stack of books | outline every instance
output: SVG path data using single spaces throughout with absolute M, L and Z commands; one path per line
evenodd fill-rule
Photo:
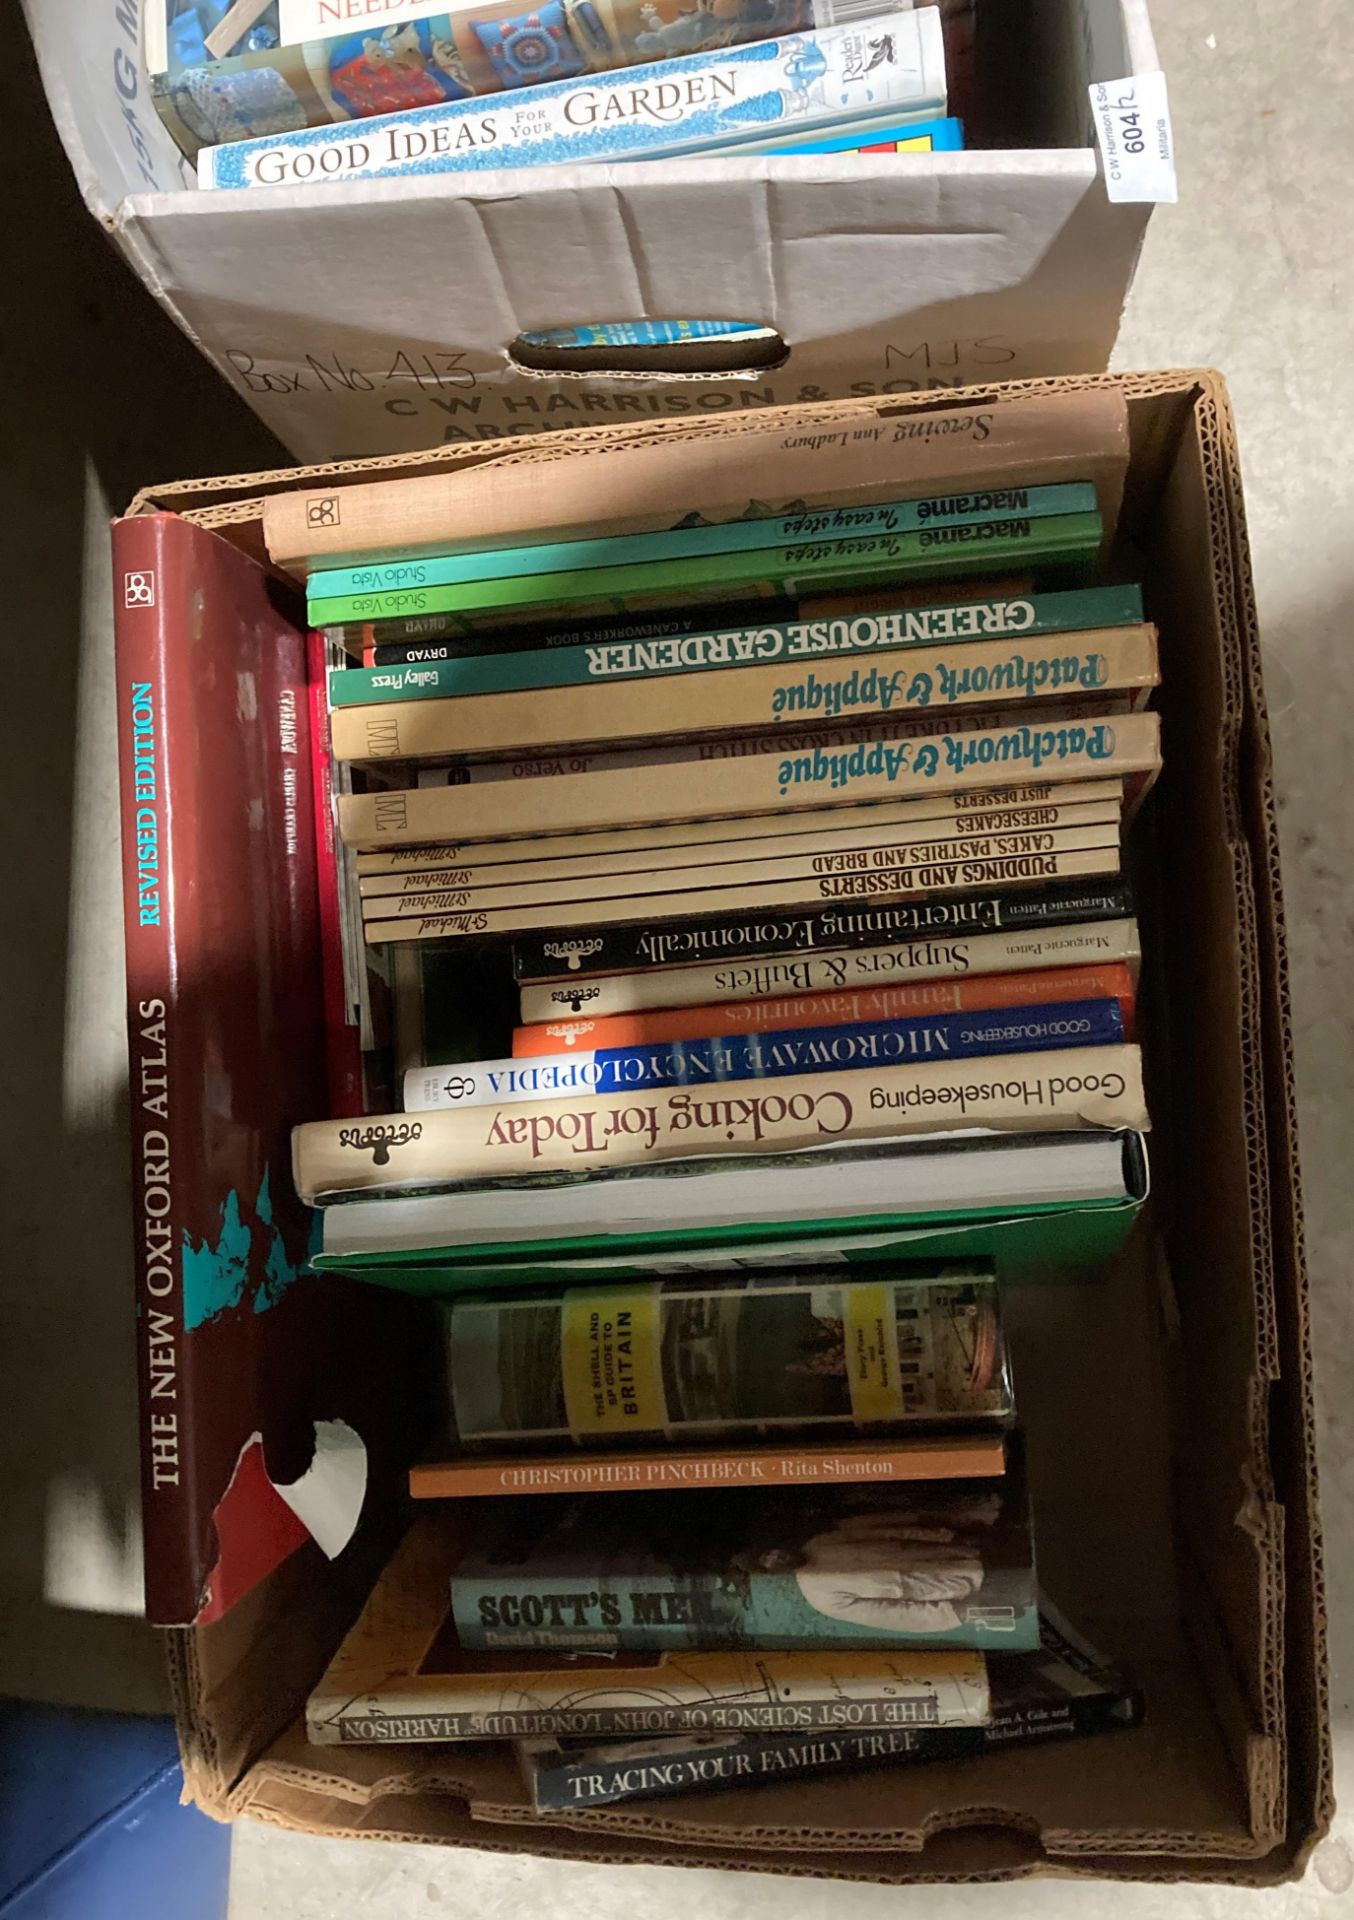
M 738 0 L 715 11 L 674 0 L 622 0 L 606 9 L 553 3 L 526 15 L 489 0 L 438 16 L 336 32 L 336 7 L 306 0 L 236 0 L 233 6 L 147 0 L 144 53 L 156 108 L 176 143 L 197 162 L 202 187 L 293 185 L 526 165 L 600 163 L 692 154 L 806 154 L 953 150 L 963 145 L 961 115 L 971 110 L 972 0 L 913 8 L 909 0 L 873 0 L 864 10 L 826 0 L 779 0 L 771 8 Z
M 542 1808 L 821 1766 L 968 1751 L 1025 1726 L 1068 1732 L 1134 1717 L 1135 1695 L 1046 1610 L 1042 1643 L 1024 1472 L 1003 1342 L 1000 1286 L 1108 1258 L 1145 1192 L 1146 1102 L 1133 1016 L 1140 944 L 1121 838 L 1159 766 L 1156 639 L 1136 588 L 1113 577 L 1123 404 L 1094 393 L 1048 445 L 1037 400 L 917 416 L 925 433 L 861 447 L 808 437 L 768 468 L 752 432 L 731 443 L 693 505 L 658 506 L 681 476 L 640 452 L 632 508 L 596 488 L 588 455 L 558 462 L 554 510 L 511 463 L 457 481 L 413 479 L 271 501 L 264 532 L 279 563 L 304 568 L 329 738 L 316 788 L 336 793 L 337 836 L 324 859 L 335 1115 L 295 1130 L 295 1184 L 323 1212 L 320 1264 L 446 1301 L 445 1441 L 412 1483 L 431 1502 L 311 1707 L 317 1739 L 683 1735 L 686 1746 L 625 1759 L 535 1748 L 523 1757 Z M 352 1060 L 357 977 L 390 978 L 402 1104 L 364 1113 Z M 847 1729 L 878 1742 L 920 1724 L 947 1737 L 867 1748 L 824 1738 Z M 656 1690 L 677 1716 L 634 1717 Z M 692 1733 L 726 1740 L 699 1765 Z M 765 1717 L 791 1698 L 804 1718 Z
M 412 1494 L 443 1504 L 415 1526 L 351 1639 L 309 1705 L 316 1740 L 515 1739 L 535 1808 L 546 1812 L 851 1767 L 919 1762 L 1132 1724 L 1142 1709 L 1136 1693 L 1037 1599 L 1028 1504 L 995 1283 L 990 1269 L 973 1266 L 739 1276 L 459 1301 L 445 1312 L 447 1374 L 457 1450 L 414 1470 Z

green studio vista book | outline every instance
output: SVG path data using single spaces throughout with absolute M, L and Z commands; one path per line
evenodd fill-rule
M 1000 487 L 914 500 L 810 508 L 774 517 L 707 523 L 692 515 L 691 523 L 667 530 L 391 560 L 315 571 L 307 578 L 307 600 L 313 604 L 350 596 L 364 599 L 388 593 L 505 579 L 768 549 L 809 541 L 866 537 L 916 531 L 957 522 L 986 523 L 1016 516 L 1036 518 L 1096 511 L 1096 491 L 1088 481 L 1029 487 Z
M 452 1615 L 461 1645 L 472 1652 L 517 1649 L 764 1650 L 911 1648 L 1029 1651 L 1038 1645 L 1038 1620 L 1028 1499 L 1015 1447 L 1003 1478 L 900 1486 L 812 1487 L 665 1494 L 661 1502 L 626 1493 L 482 1501 L 451 1577 Z
M 774 547 L 572 571 L 532 574 L 392 592 L 309 599 L 308 618 L 318 628 L 429 613 L 466 614 L 531 606 L 627 606 L 696 595 L 714 599 L 754 588 L 789 597 L 900 577 L 950 577 L 1092 559 L 1101 544 L 1102 526 L 1098 510 L 1039 518 L 1017 513 L 988 521 L 947 522 L 908 532 L 805 539 Z

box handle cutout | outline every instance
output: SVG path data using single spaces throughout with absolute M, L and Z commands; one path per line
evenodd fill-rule
M 533 373 L 599 374 L 632 379 L 705 376 L 760 371 L 781 365 L 788 356 L 788 348 L 780 332 L 755 320 L 685 320 L 602 322 L 524 330 L 509 345 L 508 358 L 520 370 Z

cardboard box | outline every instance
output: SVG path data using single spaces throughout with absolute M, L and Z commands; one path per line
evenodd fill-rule
M 1081 1743 L 986 1755 L 979 1762 L 836 1776 L 547 1818 L 533 1813 L 508 1752 L 495 1746 L 313 1749 L 303 1737 L 303 1707 L 404 1520 L 393 1494 L 412 1442 L 365 1413 L 369 1496 L 357 1536 L 330 1561 L 303 1526 L 233 1582 L 241 1596 L 211 1621 L 168 1633 L 188 1791 L 208 1810 L 320 1833 L 514 1849 L 602 1861 L 716 1865 L 894 1883 L 1033 1876 L 1270 1884 L 1296 1875 L 1330 1820 L 1331 1794 L 1306 1284 L 1302 1251 L 1284 937 L 1268 735 L 1233 425 L 1221 380 L 1204 372 L 1101 377 L 1129 397 L 1133 449 L 1116 565 L 1144 584 L 1148 616 L 1160 624 L 1165 770 L 1135 829 L 1145 953 L 1140 1027 L 1151 1069 L 1156 1193 L 1117 1261 L 1099 1285 L 1010 1289 L 1007 1324 L 1027 1434 L 1042 1583 L 1065 1614 L 1145 1690 L 1143 1725 Z M 265 1434 L 270 1465 L 306 1463 L 320 1412 L 343 1403 L 345 1366 L 408 1400 L 409 1302 L 331 1278 L 299 1279 L 278 1307 L 241 1315 L 254 1380 L 213 1458 L 234 1467 L 252 1435 Z M 132 511 L 182 516 L 255 554 L 261 497 L 310 477 L 283 473 L 150 489 Z M 207 607 L 201 630 L 224 649 L 246 616 L 223 599 Z M 203 1467 L 196 1509 L 222 1516 L 227 1488 Z M 263 964 L 269 927 L 233 951 L 234 969 Z M 222 1565 L 258 1542 L 230 1536 L 217 1519 Z M 205 1134 L 203 1171 L 229 1144 L 229 1127 Z M 286 1140 L 263 1141 L 281 1166 Z M 313 1109 L 325 1098 L 317 1056 Z M 247 970 L 228 990 L 252 991 Z
M 166 309 L 298 458 L 315 461 L 584 426 L 756 409 L 803 400 L 932 391 L 975 383 L 1102 370 L 1107 364 L 1151 207 L 1110 203 L 1092 142 L 1089 86 L 1158 68 L 1144 0 L 985 0 L 978 14 L 979 125 L 1000 150 L 934 154 L 681 160 L 202 195 L 157 117 L 140 63 L 135 0 L 25 1 L 48 95 L 86 202 Z M 749 354 L 706 343 L 675 347 L 622 371 L 569 372 L 567 359 L 513 344 L 523 331 L 640 319 L 753 321 L 773 331 Z

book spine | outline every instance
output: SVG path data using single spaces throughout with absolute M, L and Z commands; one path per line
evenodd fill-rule
M 373 656 L 363 663 L 368 667 L 389 667 L 540 650 L 576 649 L 582 646 L 681 637 L 702 632 L 708 622 L 708 610 L 697 604 L 690 608 L 598 617 L 573 621 L 476 628 L 465 633 L 439 632 L 439 616 L 417 616 L 409 623 L 416 631 L 404 636 L 394 632 L 399 622 L 370 622 L 341 630 L 361 635 L 360 645 Z M 752 620 L 778 610 L 759 603 L 735 610 L 737 617 Z M 796 610 L 788 605 L 783 611 L 788 616 Z
M 1093 1000 L 1003 1011 L 789 1030 L 776 1035 L 730 1035 L 665 1046 L 599 1049 L 547 1056 L 524 1064 L 513 1059 L 479 1062 L 458 1068 L 416 1069 L 405 1075 L 403 1104 L 406 1112 L 570 1098 L 582 1092 L 615 1093 L 659 1087 L 774 1078 L 935 1057 L 954 1059 L 1120 1043 L 1125 1037 L 1121 1009 L 1115 1000 Z
M 188 1170 L 172 1149 L 179 1102 L 191 1098 L 191 1064 L 183 1057 L 180 1024 L 174 1016 L 179 963 L 177 948 L 176 833 L 179 819 L 190 820 L 195 813 L 191 757 L 182 766 L 168 725 L 175 669 L 171 610 L 182 604 L 186 583 L 158 516 L 120 521 L 113 530 L 115 580 L 147 583 L 135 594 L 125 586 L 115 603 L 126 983 L 133 1097 L 132 1140 L 141 1432 L 142 1521 L 147 1613 L 150 1620 L 190 1621 L 201 1603 L 194 1583 L 191 1441 L 197 1382 L 185 1361 L 185 1319 L 178 1249 Z M 173 753 L 175 809 L 165 805 Z
M 541 1649 L 595 1651 L 600 1642 L 636 1652 L 767 1651 L 956 1649 L 1021 1653 L 1038 1646 L 1038 1625 L 1032 1567 L 986 1570 L 981 1604 L 864 1606 L 848 1572 L 830 1580 L 834 1594 L 844 1592 L 846 1605 L 839 1609 L 799 1600 L 794 1573 L 754 1568 L 731 1574 L 720 1571 L 632 1571 L 587 1560 L 586 1583 L 572 1573 L 539 1573 L 499 1567 L 474 1576 L 460 1568 L 451 1577 L 451 1616 L 460 1645 L 469 1653 Z M 926 1568 L 936 1591 L 972 1591 L 969 1555 L 957 1546 L 952 1560 L 943 1555 Z M 858 1577 L 867 1596 L 879 1595 L 879 1574 L 859 1548 Z
M 804 900 L 950 889 L 952 868 L 1034 855 L 1057 855 L 1119 847 L 1119 816 L 1112 814 L 1097 824 L 948 838 L 860 844 L 842 849 L 766 858 L 659 870 L 641 880 L 629 872 L 509 884 L 505 878 L 483 886 L 461 879 L 456 869 L 437 878 L 440 883 L 427 891 L 365 897 L 362 909 L 370 937 L 379 937 L 379 923 L 453 911 L 472 912 L 558 906 L 560 921 L 593 914 L 604 902 L 632 900 L 637 885 L 649 885 L 651 898 L 673 896 L 673 912 L 683 911 L 680 895 L 737 888 L 742 906 L 744 890 L 798 885 Z
M 366 875 L 358 883 L 367 911 L 394 911 L 393 907 L 376 908 L 377 901 L 453 887 L 540 884 L 543 894 L 552 895 L 554 887 L 618 876 L 673 875 L 673 884 L 691 884 L 677 878 L 686 870 L 736 865 L 760 872 L 774 862 L 793 857 L 820 856 L 827 862 L 862 845 L 883 850 L 918 846 L 941 838 L 968 843 L 1000 834 L 1064 832 L 1082 828 L 1115 829 L 1121 812 L 1117 798 L 1082 804 L 999 808 L 949 819 L 908 817 L 908 803 L 845 810 L 839 829 L 832 815 L 808 821 L 814 830 L 685 847 L 603 853 L 576 863 L 554 857 L 478 862 L 475 849 L 461 862 L 450 861 L 407 872 Z M 806 816 L 800 816 L 795 827 L 806 825 Z
M 719 1451 L 699 1451 L 686 1447 L 636 1455 L 627 1453 L 485 1461 L 469 1458 L 415 1466 L 410 1473 L 410 1496 L 427 1499 L 565 1495 L 716 1488 L 823 1485 L 900 1484 L 1003 1474 L 1005 1462 L 1002 1438 L 998 1436 L 975 1444 L 890 1446 L 885 1440 L 862 1448 L 850 1442 L 831 1449 L 796 1447 L 770 1451 L 742 1444 Z
M 1142 624 L 1142 598 L 1138 588 L 1095 587 L 999 599 L 959 601 L 814 615 L 805 609 L 798 619 L 764 618 L 704 631 L 619 638 L 598 637 L 587 643 L 542 649 L 528 646 L 483 658 L 459 658 L 429 663 L 416 675 L 395 669 L 350 669 L 333 677 L 331 699 L 341 706 L 417 698 L 438 699 L 657 678 L 743 667 L 797 664 L 978 640 L 1019 639 L 1029 642 L 1059 634 L 1098 634 L 1121 626 Z
M 532 87 L 529 113 L 511 91 L 504 101 L 463 99 L 365 119 L 361 127 L 314 127 L 207 148 L 199 156 L 199 186 L 207 190 L 374 178 L 697 153 L 779 127 L 796 133 L 870 117 L 885 122 L 943 117 L 946 105 L 943 47 L 938 15 L 932 8 L 894 14 L 872 57 L 862 61 L 863 41 L 855 24 L 637 66 L 620 75 L 550 82 Z M 806 87 L 806 70 L 818 77 Z
M 1036 893 L 976 894 L 925 903 L 860 909 L 836 908 L 756 919 L 728 915 L 689 920 L 666 928 L 582 929 L 570 937 L 513 942 L 514 977 L 522 984 L 656 969 L 689 973 L 694 966 L 718 961 L 761 962 L 862 947 L 906 944 L 927 936 L 988 934 L 1107 919 L 1120 921 L 1133 913 L 1131 892 L 1124 882 L 1054 885 Z M 763 998 L 778 990 L 811 990 L 787 981 L 783 989 L 771 988 L 752 997 Z M 843 986 L 846 971 L 838 966 L 832 988 Z M 858 980 L 867 976 L 864 965 L 852 976 Z M 683 999 L 652 1004 L 692 1004 Z
M 585 905 L 594 925 L 678 918 L 683 912 L 718 913 L 736 896 L 741 910 L 783 910 L 841 899 L 869 899 L 889 904 L 984 888 L 1036 887 L 1076 877 L 1114 875 L 1120 871 L 1118 844 L 1081 850 L 1041 852 L 990 858 L 968 858 L 896 871 L 813 877 L 781 882 L 637 896 L 614 900 L 592 898 Z M 471 904 L 477 897 L 467 892 L 431 913 L 364 920 L 364 937 L 373 945 L 404 940 L 446 940 L 495 937 L 542 928 L 566 926 L 575 918 L 579 902 L 493 907 Z
M 1029 722 L 1049 729 L 1091 717 L 1104 722 L 1135 711 L 1133 694 L 1112 691 L 1094 698 L 1084 695 L 965 708 L 961 713 L 949 708 L 842 719 L 832 723 L 795 720 L 778 727 L 649 739 L 637 745 L 580 746 L 558 751 L 479 755 L 454 761 L 441 757 L 414 764 L 414 787 L 434 789 L 475 784 L 545 780 L 613 772 L 685 767 L 695 771 L 713 763 L 819 751 L 833 754 L 862 746 L 935 738 L 958 726 L 975 729 Z M 386 763 L 403 769 L 405 762 L 384 763 L 379 755 L 364 763 L 376 784 L 376 770 Z M 409 784 L 402 776 L 378 782 L 384 786 Z
M 880 714 L 828 723 L 799 720 L 763 729 L 655 737 L 633 745 L 578 746 L 559 751 L 490 754 L 452 760 L 443 756 L 413 763 L 414 779 L 378 776 L 383 764 L 403 769 L 405 762 L 365 761 L 372 785 L 435 788 L 501 782 L 515 783 L 613 772 L 685 767 L 695 772 L 711 763 L 820 751 L 834 753 L 862 746 L 934 738 L 960 726 L 973 729 L 1030 722 L 1049 729 L 1085 719 L 1109 720 L 1135 711 L 1133 694 L 1113 691 L 1097 697 L 1077 696 L 967 708 Z
M 513 444 L 466 459 L 453 452 L 431 472 L 404 479 L 326 486 L 270 495 L 262 507 L 265 544 L 274 563 L 304 573 L 309 563 L 366 560 L 603 533 L 671 529 L 697 511 L 708 521 L 829 504 L 856 503 L 987 486 L 1092 479 L 1107 528 L 1115 523 L 1128 455 L 1128 415 L 1122 395 L 1089 389 L 1070 396 L 1023 395 L 983 407 L 935 408 L 909 417 L 891 397 L 806 405 L 727 419 L 704 417 L 666 424 L 660 437 L 644 426 L 619 430 L 602 444 L 588 428 L 551 437 L 548 474 L 535 450 Z
M 995 1281 L 989 1265 L 911 1270 L 902 1280 L 765 1272 L 757 1284 L 641 1283 L 612 1287 L 601 1300 L 590 1288 L 569 1288 L 552 1296 L 454 1302 L 447 1317 L 447 1372 L 458 1439 L 467 1448 L 531 1445 L 557 1449 L 576 1445 L 724 1442 L 739 1436 L 780 1440 L 806 1431 L 823 1440 L 836 1428 L 848 1453 L 859 1450 L 856 1429 L 888 1430 L 947 1421 L 1002 1421 L 1012 1412 Z M 651 1462 L 679 1457 L 642 1455 L 627 1484 L 735 1485 L 746 1479 L 739 1454 L 725 1452 L 710 1472 L 686 1465 L 669 1480 L 653 1479 Z M 574 1461 L 582 1472 L 614 1466 L 621 1487 L 620 1454 Z M 997 1459 L 975 1473 L 1004 1472 L 1000 1439 L 988 1431 Z M 726 1364 L 708 1368 L 714 1322 Z M 780 1478 L 798 1481 L 793 1464 Z
M 733 1736 L 723 1743 L 705 1736 L 685 1744 L 673 1740 L 617 1758 L 603 1748 L 572 1757 L 557 1747 L 547 1754 L 522 1756 L 536 1811 L 547 1812 L 667 1796 L 728 1785 L 750 1785 L 762 1780 L 815 1775 L 847 1769 L 930 1763 L 1057 1739 L 1082 1737 L 1134 1724 L 1141 1716 L 1141 1704 L 1130 1688 L 1121 1687 L 1037 1703 L 1030 1713 L 994 1701 L 991 1724 L 986 1728 L 909 1726 L 859 1732 L 822 1731 L 809 1735 Z
M 1033 519 L 1096 512 L 1096 492 L 1090 484 L 1067 482 L 1032 488 L 1000 488 L 870 505 L 829 507 L 780 516 L 691 526 L 673 530 L 410 558 L 313 572 L 306 588 L 311 603 L 355 597 L 365 601 L 412 590 L 620 567 L 645 567 L 661 562 L 742 553 L 828 539 L 862 539 L 921 531 L 936 524 L 984 524 L 1016 517 Z M 378 606 L 363 611 L 362 618 L 381 618 Z
M 282 1528 L 240 1557 L 216 1530 L 216 1511 L 249 1431 L 244 1403 L 269 1337 L 257 1272 L 265 1256 L 280 1293 L 294 1279 L 306 1229 L 275 1156 L 279 1129 L 323 1098 L 322 1026 L 312 999 L 319 961 L 305 650 L 265 600 L 263 574 L 219 542 L 171 515 L 123 519 L 114 528 L 115 642 L 128 1026 L 146 1613 L 154 1624 L 184 1626 L 210 1607 L 221 1611 L 290 1551 Z M 256 596 L 240 617 L 255 644 L 243 654 L 205 657 L 191 642 L 203 598 L 228 586 Z M 235 972 L 223 960 L 221 890 L 240 898 L 225 873 L 248 872 L 248 908 L 262 930 Z M 256 720 L 224 759 L 211 722 L 242 661 L 250 668 Z M 292 1051 L 260 1073 L 275 1027 L 286 1025 Z M 259 982 L 241 1026 L 245 976 Z M 253 1299 L 232 1326 L 230 1283 L 236 1301 Z M 221 1384 L 222 1354 L 231 1356 L 236 1377 Z
M 958 1758 L 984 1749 L 984 1729 L 899 1727 L 874 1731 L 798 1733 L 667 1740 L 616 1759 L 603 1747 L 569 1758 L 567 1749 L 552 1748 L 549 1757 L 526 1752 L 520 1757 L 535 1811 L 545 1813 L 679 1795 L 724 1786 L 746 1786 L 759 1779 L 805 1777 L 855 1768 L 870 1769 L 924 1759 Z
M 771 1033 L 813 1027 L 830 1027 L 1106 998 L 1118 1002 L 1126 1037 L 1131 1037 L 1134 994 L 1133 977 L 1125 964 L 1087 968 L 1047 968 L 1034 972 L 937 981 L 924 984 L 691 1006 L 648 1013 L 573 1020 L 557 1019 L 514 1029 L 511 1055 L 515 1062 L 596 1049 L 660 1046 L 734 1033 Z
M 768 957 L 733 955 L 726 961 L 700 965 L 676 965 L 647 972 L 537 982 L 522 987 L 521 1014 L 527 1024 L 571 1016 L 645 1013 L 661 1009 L 767 1000 L 779 996 L 875 989 L 894 981 L 923 981 L 1099 963 L 1136 966 L 1141 955 L 1137 923 L 1131 916 L 1127 888 L 1111 889 L 1113 912 L 1055 916 L 1051 923 L 987 932 L 983 924 L 939 923 L 934 934 L 920 929 L 901 941 L 881 932 L 879 945 L 862 944 Z M 995 902 L 975 900 L 952 904 L 968 906 Z
M 624 769 L 531 782 L 399 790 L 347 798 L 340 805 L 340 830 L 347 844 L 362 848 L 532 835 L 677 821 L 685 817 L 774 812 L 906 797 L 929 791 L 988 790 L 1039 775 L 1061 781 L 1156 771 L 1160 765 L 1158 716 L 1140 712 L 1101 722 L 1091 717 L 1051 727 L 1032 722 L 951 731 L 925 738 L 707 762 L 697 783 L 689 766 L 651 768 L 641 778 Z
M 1016 513 L 993 521 L 949 523 L 906 533 L 804 540 L 772 548 L 565 572 L 514 575 L 386 593 L 309 599 L 310 622 L 321 627 L 425 612 L 469 615 L 516 608 L 585 605 L 616 600 L 623 606 L 662 594 L 758 589 L 788 596 L 889 577 L 938 577 L 947 573 L 995 570 L 1009 565 L 1048 564 L 1096 553 L 1103 533 L 1098 511 L 1038 518 Z
M 740 157 L 761 153 L 777 155 L 896 151 L 962 151 L 964 146 L 963 127 L 959 118 L 947 118 L 933 122 L 882 127 L 876 122 L 836 137 L 808 136 L 764 143 L 759 141 L 741 144 L 738 150 Z
M 619 1095 L 411 1116 L 378 1116 L 355 1122 L 313 1122 L 297 1127 L 292 1138 L 296 1190 L 308 1204 L 347 1192 L 444 1184 L 527 1173 L 650 1165 L 709 1153 L 779 1152 L 835 1142 L 893 1137 L 940 1127 L 1044 1131 L 1093 1127 L 1147 1130 L 1138 1049 L 1124 1046 L 1007 1056 L 996 1070 L 945 1061 L 797 1077 L 770 1087 L 754 1081 L 738 1092 L 705 1093 L 677 1088 L 653 1091 L 638 1099 Z
M 335 826 L 327 694 L 327 651 L 324 637 L 313 630 L 307 634 L 307 669 L 310 704 L 310 743 L 322 973 L 322 989 L 330 1111 L 335 1118 L 359 1115 L 364 1107 L 360 1034 L 353 1020 L 345 968 L 342 891 Z
M 618 682 L 555 690 L 339 707 L 333 718 L 334 751 L 340 759 L 422 758 L 547 751 L 553 756 L 571 746 L 845 720 L 869 715 L 921 715 L 963 707 L 1085 698 L 1154 687 L 1159 679 L 1153 629 L 1134 627 L 1046 641 L 969 642 L 937 650 L 868 661 L 805 662 L 727 669 L 656 682 Z
M 576 1705 L 570 1698 L 534 1707 L 504 1706 L 505 1693 L 487 1691 L 459 1710 L 420 1703 L 404 1713 L 375 1703 L 346 1705 L 339 1712 L 310 1710 L 307 1720 L 308 1739 L 315 1744 L 393 1744 L 467 1740 L 586 1737 L 604 1739 L 702 1732 L 731 1726 L 786 1731 L 838 1727 L 848 1713 L 854 1725 L 885 1727 L 910 1724 L 925 1717 L 928 1703 L 906 1693 L 888 1673 L 881 1675 L 877 1696 L 870 1697 L 869 1681 L 852 1670 L 849 1700 L 836 1688 L 830 1696 L 788 1686 L 785 1699 L 714 1700 L 702 1689 L 685 1698 L 665 1670 L 659 1695 L 634 1687 L 635 1704 Z M 518 1700 L 541 1693 L 533 1675 L 515 1694 Z
M 736 848 L 779 837 L 786 831 L 782 815 L 770 814 L 720 818 L 578 834 L 555 834 L 540 843 L 524 839 L 443 843 L 360 852 L 354 858 L 360 876 L 400 876 L 414 870 L 434 871 L 475 863 L 519 863 L 530 858 L 555 863 L 578 856 L 655 855 L 677 865 L 690 858 L 715 859 L 710 847 L 725 844 Z M 837 831 L 875 821 L 899 825 L 930 820 L 957 821 L 962 817 L 985 818 L 982 830 L 999 823 L 996 816 L 1010 809 L 1113 802 L 1123 804 L 1123 781 L 1108 779 L 1073 783 L 1034 781 L 978 794 L 964 793 L 931 794 L 865 806 L 806 809 L 795 817 L 795 832 Z

